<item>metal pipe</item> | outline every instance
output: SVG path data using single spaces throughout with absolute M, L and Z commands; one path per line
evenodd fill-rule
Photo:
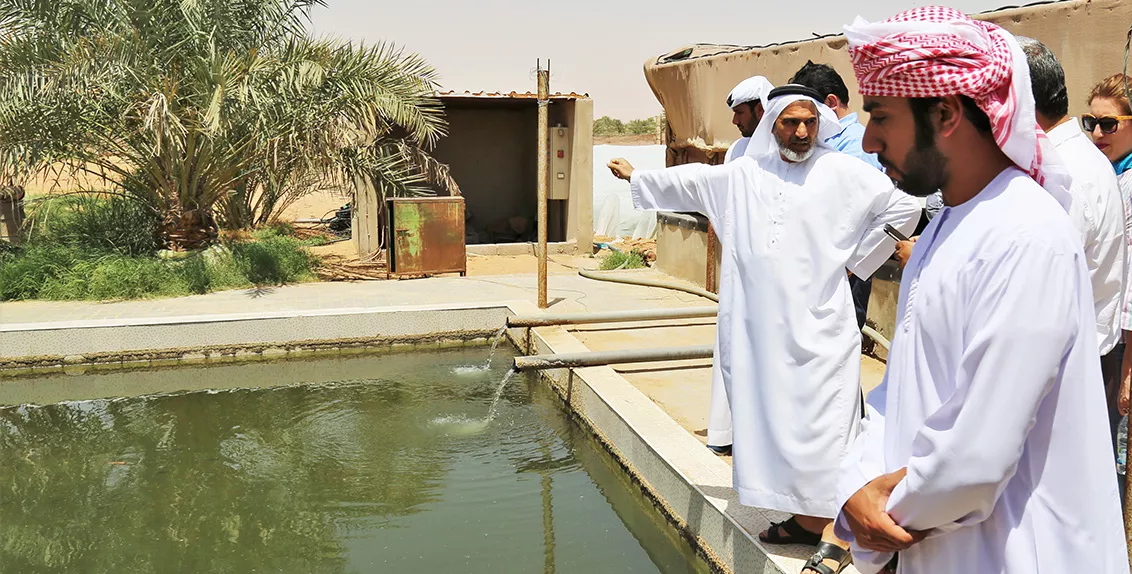
M 713 352 L 713 345 L 649 349 L 604 351 L 527 356 L 521 356 L 514 359 L 513 369 L 520 371 L 597 366 L 618 364 L 669 361 L 712 358 Z
M 867 336 L 888 351 L 890 350 L 891 343 L 877 331 L 866 324 L 861 330 L 862 334 Z
M 595 272 L 587 270 L 580 270 L 579 275 L 588 279 L 633 285 L 662 288 L 681 291 L 706 298 L 713 301 L 718 302 L 718 295 L 696 287 L 692 287 L 678 283 L 655 280 L 618 274 Z
M 537 215 L 538 253 L 538 307 L 544 309 L 548 307 L 547 294 L 547 269 L 548 217 L 547 213 L 548 159 L 548 124 L 549 70 L 541 70 L 541 60 L 538 66 L 538 120 Z
M 715 317 L 718 312 L 718 306 L 705 306 L 701 307 L 604 312 L 594 313 L 576 313 L 536 316 L 516 316 L 507 318 L 507 328 L 526 328 L 559 325 L 569 325 L 645 321 Z

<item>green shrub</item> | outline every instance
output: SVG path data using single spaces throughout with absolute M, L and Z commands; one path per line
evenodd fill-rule
M 646 268 L 644 257 L 638 252 L 615 251 L 603 259 L 599 269 L 603 270 L 630 269 Z
M 151 255 L 161 247 L 158 240 L 160 223 L 158 215 L 140 202 L 132 199 L 117 196 L 107 197 L 84 194 L 45 198 L 33 205 L 29 215 L 28 240 L 29 244 L 47 244 L 67 246 L 85 250 L 110 252 L 131 256 Z
M 67 273 L 83 257 L 76 249 L 60 246 L 54 247 L 36 247 L 14 250 L 0 255 L 0 300 L 16 300 L 37 298 L 40 291 L 51 279 Z
M 299 241 L 292 237 L 277 236 L 268 236 L 256 242 L 242 243 L 235 243 L 230 246 L 233 258 L 241 274 L 255 285 L 274 285 L 311 280 L 313 276 L 310 269 L 317 263 L 315 258 L 305 250 Z
M 181 254 L 175 258 L 158 257 L 158 219 L 137 202 L 125 198 L 73 195 L 46 199 L 34 206 L 29 218 L 29 236 L 26 246 L 0 248 L 0 300 L 48 299 L 57 300 L 113 300 L 179 296 L 260 285 L 273 285 L 314 280 L 312 270 L 318 261 L 294 235 L 294 229 L 286 224 L 271 226 L 249 235 L 253 240 L 236 240 L 197 253 Z
M 21 250 L 0 254 L 0 300 L 48 299 L 53 300 L 113 300 L 181 296 L 256 285 L 279 284 L 313 280 L 312 267 L 318 263 L 296 239 L 281 237 L 272 237 L 260 242 L 236 243 L 226 248 L 218 247 L 175 260 L 153 257 L 133 257 L 112 253 L 83 250 L 67 246 L 31 245 Z
M 285 222 L 275 222 L 259 229 L 253 232 L 253 236 L 258 240 L 261 240 L 273 237 L 295 237 L 295 229 L 293 225 Z

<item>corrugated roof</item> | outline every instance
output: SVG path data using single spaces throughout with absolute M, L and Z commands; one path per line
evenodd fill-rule
M 453 91 L 439 92 L 435 95 L 440 98 L 480 98 L 503 99 L 537 99 L 539 94 L 530 92 L 491 92 L 483 91 L 475 92 L 467 91 L 459 92 L 452 90 Z M 549 95 L 550 99 L 589 99 L 588 93 L 584 94 L 579 94 L 574 92 L 566 93 L 557 92 Z

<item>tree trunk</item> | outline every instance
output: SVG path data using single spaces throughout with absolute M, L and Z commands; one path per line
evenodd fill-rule
M 216 225 L 211 213 L 203 210 L 185 210 L 180 213 L 171 213 L 166 215 L 162 228 L 162 235 L 169 249 L 176 251 L 186 251 L 204 248 L 217 238 L 218 233 Z

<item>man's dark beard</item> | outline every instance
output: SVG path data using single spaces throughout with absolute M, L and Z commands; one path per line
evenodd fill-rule
M 915 197 L 928 197 L 945 186 L 949 178 L 947 167 L 948 160 L 939 149 L 936 140 L 935 130 L 925 114 L 913 108 L 915 121 L 915 143 L 913 148 L 909 150 L 904 159 L 904 170 L 895 169 L 883 156 L 878 157 L 880 162 L 891 174 L 898 173 L 903 176 L 899 181 L 893 178 L 898 188 Z
M 897 182 L 897 186 L 910 195 L 917 197 L 927 197 L 943 188 L 948 180 L 947 159 L 933 142 L 928 148 L 915 147 L 906 154 L 904 162 L 905 169 L 901 180 Z

